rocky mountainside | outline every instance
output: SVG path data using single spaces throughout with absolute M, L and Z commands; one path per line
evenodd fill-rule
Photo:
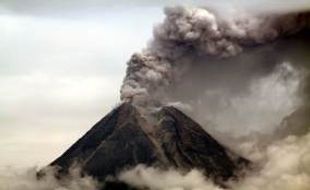
M 100 181 L 104 181 L 107 176 L 115 176 L 122 170 L 131 168 L 139 164 L 143 164 L 149 166 L 159 167 L 163 169 L 172 167 L 184 171 L 194 168 L 198 168 L 205 172 L 205 175 L 213 179 L 217 184 L 230 178 L 234 177 L 242 166 L 248 164 L 247 160 L 238 156 L 226 149 L 201 128 L 197 123 L 175 108 L 171 107 L 165 107 L 153 115 L 151 120 L 145 119 L 134 106 L 129 103 L 123 103 L 102 119 L 62 155 L 50 164 L 59 168 L 60 173 L 65 174 L 73 164 L 78 164 L 84 173 L 93 176 Z

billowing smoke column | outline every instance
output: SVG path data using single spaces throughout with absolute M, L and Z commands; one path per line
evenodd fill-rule
M 237 190 L 244 189 L 258 190 L 265 189 L 309 190 L 310 186 L 310 137 L 310 106 L 309 102 L 310 96 L 310 46 L 310 16 L 309 12 L 302 13 L 282 11 L 276 13 L 260 11 L 248 14 L 240 11 L 236 14 L 227 13 L 216 9 L 174 7 L 165 9 L 166 19 L 154 29 L 154 38 L 143 52 L 132 56 L 128 64 L 127 73 L 121 91 L 121 100 L 130 101 L 139 106 L 159 106 L 173 100 L 181 100 L 181 104 L 188 103 L 194 110 L 191 116 L 199 122 L 220 141 L 252 161 L 260 167 L 250 172 L 240 182 L 232 181 L 229 189 Z M 146 168 L 142 166 L 121 174 L 120 179 L 137 187 L 146 187 L 163 190 L 170 189 L 188 189 L 223 190 L 207 180 L 196 169 L 184 175 L 174 171 L 161 171 L 154 168 Z M 218 126 L 214 127 L 212 123 L 201 123 L 207 117 Z M 218 131 L 214 130 L 221 125 L 223 130 Z M 254 131 L 247 132 L 248 127 Z
M 196 63 L 192 60 L 199 55 L 205 55 L 211 57 L 215 57 L 222 58 L 234 56 L 242 52 L 244 48 L 256 46 L 269 42 L 282 37 L 294 34 L 304 29 L 309 26 L 310 17 L 309 14 L 264 15 L 257 15 L 253 16 L 245 14 L 234 17 L 228 17 L 204 8 L 194 8 L 174 7 L 165 9 L 166 18 L 163 23 L 157 26 L 154 30 L 154 39 L 142 53 L 134 54 L 128 64 L 127 72 L 121 90 L 121 99 L 124 101 L 131 101 L 138 105 L 162 103 L 163 100 L 158 97 L 170 86 L 179 80 L 186 71 L 185 65 L 190 66 Z
M 156 27 L 154 31 L 154 39 L 142 53 L 133 55 L 128 64 L 127 73 L 121 91 L 121 100 L 130 101 L 138 106 L 155 106 L 167 103 L 165 98 L 170 96 L 169 91 L 173 91 L 174 95 L 186 96 L 189 100 L 196 99 L 196 93 L 206 97 L 206 104 L 200 102 L 192 104 L 197 111 L 194 116 L 201 114 L 203 118 L 211 115 L 212 119 L 224 126 L 228 126 L 228 136 L 221 133 L 215 137 L 259 166 L 239 181 L 228 181 L 230 190 L 310 190 L 310 184 L 310 116 L 310 55 L 310 38 L 308 30 L 300 39 L 284 41 L 281 39 L 297 34 L 310 27 L 310 13 L 274 14 L 250 14 L 226 15 L 221 12 L 213 11 L 203 8 L 190 8 L 176 7 L 165 9 L 166 18 L 164 22 Z M 227 189 L 215 185 L 201 173 L 195 169 L 186 174 L 175 170 L 162 171 L 157 168 L 147 168 L 143 166 L 138 166 L 132 170 L 121 172 L 119 179 L 140 189 L 163 190 L 222 190 Z M 38 182 L 35 169 L 20 175 L 7 170 L 0 172 L 0 186 L 10 190 L 66 190 L 97 189 L 98 184 L 93 179 L 74 171 L 69 178 L 62 181 L 56 179 L 53 172 L 44 180 Z M 285 128 L 280 131 L 273 131 L 271 135 L 272 140 L 255 136 L 231 138 L 232 134 L 244 132 L 246 126 L 250 125 L 257 130 L 263 131 L 260 125 L 269 120 L 273 120 L 277 116 L 281 122 L 266 122 L 274 126 L 280 124 Z M 174 86 L 178 86 L 189 78 L 195 78 L 197 74 L 196 87 L 190 82 L 190 89 L 186 84 L 181 84 L 180 91 L 175 91 Z M 290 105 L 295 97 L 295 91 L 301 95 L 302 102 L 296 107 Z M 222 107 L 223 99 L 229 100 L 232 96 L 233 101 L 228 101 L 230 105 Z M 281 59 L 277 60 L 278 54 L 288 53 L 291 59 L 286 60 L 286 56 L 281 55 Z M 237 119 L 241 117 L 242 121 L 236 123 L 236 129 L 232 126 Z M 304 129 L 300 134 L 293 131 L 300 128 Z M 275 138 L 281 132 L 286 133 L 280 138 Z M 253 118 L 249 112 L 262 109 L 260 112 L 254 111 Z M 240 53 L 246 51 L 245 55 L 239 57 Z M 256 47 L 263 48 L 249 52 Z M 285 86 L 289 87 L 289 93 L 284 88 Z M 270 112 L 264 108 L 272 108 Z M 206 94 L 204 87 L 209 89 Z M 232 60 L 226 61 L 227 56 Z M 285 111 L 279 114 L 279 110 Z M 241 93 L 245 90 L 250 92 Z M 202 107 L 200 111 L 198 104 Z M 253 78 L 255 82 L 251 83 Z

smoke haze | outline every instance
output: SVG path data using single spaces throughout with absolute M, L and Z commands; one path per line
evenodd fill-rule
M 268 146 L 264 151 L 256 152 L 255 158 L 261 157 L 259 162 L 255 159 L 256 163 L 262 164 L 261 168 L 246 174 L 246 176 L 238 182 L 234 181 L 228 182 L 229 189 L 236 190 L 276 190 L 280 189 L 287 190 L 308 190 L 310 187 L 310 153 L 309 149 L 310 143 L 310 137 L 309 134 L 300 138 L 294 137 L 288 137 L 283 140 Z M 185 174 L 174 170 L 166 171 L 161 171 L 155 168 L 147 168 L 143 166 L 139 166 L 134 169 L 122 173 L 119 178 L 124 181 L 136 187 L 148 187 L 153 190 L 223 190 L 227 188 L 218 187 L 209 180 L 205 178 L 203 174 L 196 170 L 192 170 L 191 172 Z
M 166 18 L 163 23 L 154 28 L 154 38 L 142 52 L 134 55 L 128 63 L 127 74 L 121 90 L 121 97 L 123 101 L 131 101 L 138 106 L 156 107 L 165 104 L 177 106 L 196 120 L 225 145 L 252 161 L 257 167 L 246 174 L 244 180 L 228 182 L 227 186 L 231 189 L 239 190 L 246 189 L 254 190 L 269 189 L 305 190 L 310 188 L 309 157 L 309 106 L 308 101 L 310 96 L 309 91 L 309 29 L 310 17 L 308 12 L 298 13 L 286 6 L 277 9 L 259 10 L 250 13 L 246 11 L 222 13 L 220 8 L 203 8 L 175 7 L 165 9 Z M 147 168 L 143 166 L 138 166 L 132 170 L 126 171 L 119 176 L 121 180 L 140 188 L 147 187 L 154 190 L 179 189 L 206 189 L 222 189 L 206 179 L 199 171 L 195 170 L 185 174 L 180 171 L 161 171 L 155 168 Z
M 157 98 L 159 92 L 164 91 L 182 77 L 184 64 L 190 67 L 198 63 L 197 57 L 204 56 L 217 57 L 221 58 L 234 56 L 242 52 L 244 48 L 262 44 L 290 34 L 299 32 L 308 26 L 309 14 L 279 15 L 262 15 L 255 16 L 244 14 L 234 19 L 226 19 L 203 8 L 193 8 L 175 7 L 165 9 L 166 18 L 164 22 L 155 28 L 154 33 L 154 39 L 144 51 L 140 54 L 135 54 L 128 63 L 127 73 L 121 91 L 121 99 L 125 101 L 132 101 L 138 104 L 143 104 Z
M 309 13 L 295 13 L 301 11 L 308 10 L 306 0 L 289 8 L 292 4 L 281 4 L 276 1 L 274 5 L 251 12 L 254 6 L 244 2 L 240 12 L 232 6 L 225 15 L 221 12 L 223 7 L 231 7 L 226 3 L 205 8 L 184 7 L 173 7 L 164 9 L 166 17 L 162 24 L 155 26 L 153 39 L 143 51 L 132 56 L 128 63 L 127 72 L 121 90 L 121 100 L 126 101 L 131 101 L 138 106 L 148 105 L 150 109 L 168 104 L 177 106 L 204 126 L 206 130 L 216 137 L 227 146 L 255 163 L 258 167 L 247 173 L 245 177 L 239 181 L 231 181 L 226 185 L 233 190 L 275 190 L 279 189 L 288 190 L 310 190 L 310 140 L 309 127 L 309 70 L 309 29 L 310 18 Z M 185 174 L 176 170 L 165 171 L 139 166 L 133 169 L 120 174 L 119 179 L 136 187 L 147 187 L 153 190 L 223 190 L 217 186 L 203 176 L 199 171 L 195 170 Z M 52 174 L 47 176 L 43 181 L 36 180 L 36 169 L 18 173 L 14 170 L 1 171 L 0 180 L 0 187 L 9 190 L 70 190 L 95 189 L 98 184 L 90 178 L 73 174 L 73 177 L 62 182 L 55 179 Z

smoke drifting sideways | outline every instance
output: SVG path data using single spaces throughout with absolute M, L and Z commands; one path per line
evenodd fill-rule
M 247 172 L 244 178 L 238 181 L 230 181 L 227 185 L 229 189 L 238 190 L 284 189 L 289 190 L 310 190 L 310 104 L 310 77 L 309 73 L 310 65 L 310 13 L 306 11 L 301 13 L 287 9 L 274 12 L 270 9 L 264 13 L 261 9 L 257 12 L 222 12 L 217 9 L 202 8 L 174 7 L 165 9 L 166 18 L 163 23 L 156 26 L 154 30 L 154 38 L 141 53 L 134 54 L 129 61 L 126 75 L 121 91 L 121 100 L 129 101 L 142 108 L 152 110 L 165 105 L 173 105 L 181 109 L 197 121 L 218 140 L 231 149 L 249 159 L 259 167 Z M 217 186 L 207 179 L 197 170 L 185 173 L 174 171 L 162 171 L 158 169 L 139 166 L 133 169 L 120 174 L 119 179 L 136 187 L 158 190 L 183 190 L 187 189 L 196 190 L 218 190 L 223 188 Z
M 193 170 L 187 173 L 178 172 L 174 170 L 164 171 L 154 168 L 148 168 L 144 166 L 139 166 L 132 170 L 126 171 L 120 174 L 119 179 L 131 185 L 142 189 L 146 187 L 152 190 L 223 190 L 227 189 L 236 190 L 288 190 L 306 190 L 310 189 L 310 134 L 309 134 L 300 138 L 293 137 L 289 137 L 279 142 L 270 145 L 263 153 L 266 160 L 260 163 L 264 163 L 260 169 L 255 171 L 252 171 L 239 181 L 231 181 L 227 183 L 228 188 L 219 187 L 213 183 L 197 170 Z
M 134 54 L 129 62 L 126 75 L 121 91 L 121 99 L 125 101 L 132 101 L 137 104 L 144 104 L 157 98 L 158 91 L 161 92 L 161 89 L 167 89 L 171 84 L 175 84 L 177 79 L 182 77 L 183 73 L 181 68 L 185 64 L 192 66 L 196 63 L 197 56 L 206 55 L 212 57 L 232 57 L 242 52 L 244 48 L 262 44 L 269 42 L 281 37 L 299 32 L 309 26 L 309 14 L 277 15 L 263 15 L 257 16 L 243 15 L 237 18 L 229 18 L 222 16 L 214 11 L 214 13 L 202 8 L 173 7 L 165 9 L 166 19 L 162 24 L 157 26 L 154 30 L 154 39 L 144 51 L 139 54 Z
M 255 13 L 237 12 L 225 14 L 217 9 L 177 7 L 165 8 L 166 20 L 154 29 L 154 38 L 142 53 L 134 54 L 129 62 L 126 75 L 121 91 L 121 100 L 130 101 L 138 106 L 152 110 L 165 105 L 174 105 L 179 107 L 201 124 L 221 142 L 227 146 L 255 163 L 258 167 L 250 171 L 240 181 L 228 181 L 227 186 L 233 190 L 276 190 L 280 189 L 289 190 L 310 190 L 310 142 L 309 123 L 310 103 L 309 46 L 310 42 L 309 35 L 310 17 L 309 13 L 290 13 L 281 11 L 273 12 L 269 10 L 268 14 L 261 10 Z M 175 170 L 163 171 L 156 168 L 148 168 L 141 165 L 131 170 L 125 171 L 119 175 L 119 179 L 135 187 L 148 188 L 152 190 L 223 190 L 195 169 L 188 173 L 183 173 Z M 37 180 L 36 169 L 16 173 L 16 171 L 8 169 L 0 172 L 0 189 L 15 190 L 68 190 L 97 189 L 98 183 L 91 178 L 74 171 L 71 176 L 62 180 L 56 178 L 51 170 L 44 179 Z
M 134 54 L 128 62 L 127 73 L 120 91 L 122 101 L 129 101 L 146 110 L 169 104 L 180 105 L 188 110 L 183 110 L 193 117 L 204 126 L 214 125 L 211 130 L 215 128 L 221 131 L 228 129 L 233 130 L 235 136 L 246 135 L 255 131 L 266 133 L 274 132 L 281 121 L 288 116 L 304 103 L 307 98 L 307 76 L 309 59 L 307 53 L 309 39 L 310 13 L 282 12 L 273 13 L 258 11 L 257 13 L 237 12 L 224 13 L 215 9 L 179 7 L 165 8 L 166 19 L 154 28 L 154 38 L 142 52 Z M 290 125 L 292 119 L 287 118 L 286 125 Z

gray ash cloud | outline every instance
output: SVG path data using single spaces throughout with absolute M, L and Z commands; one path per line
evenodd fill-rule
M 187 70 L 185 66 L 190 67 L 195 64 L 195 57 L 202 56 L 217 57 L 221 59 L 238 55 L 245 49 L 269 43 L 283 37 L 295 34 L 309 26 L 310 17 L 308 13 L 276 14 L 265 14 L 261 13 L 252 15 L 244 13 L 229 16 L 215 10 L 211 11 L 205 8 L 172 7 L 165 9 L 165 20 L 154 28 L 154 38 L 142 52 L 134 54 L 128 62 L 127 72 L 121 90 L 121 99 L 124 101 L 132 101 L 137 104 L 143 105 L 147 102 L 153 101 L 160 102 L 160 97 L 169 87 L 180 79 Z

